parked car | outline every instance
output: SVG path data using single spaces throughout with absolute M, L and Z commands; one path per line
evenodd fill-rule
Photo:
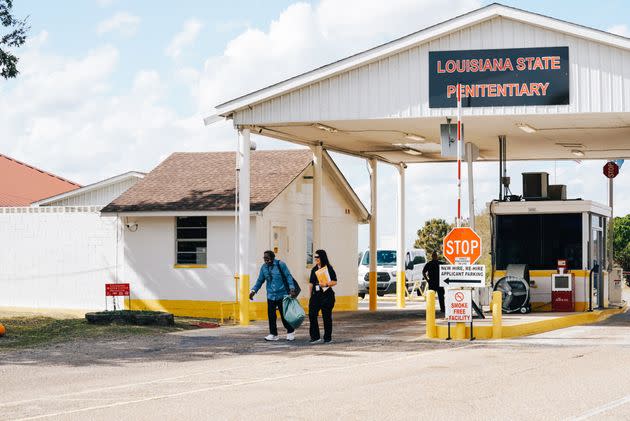
M 397 254 L 396 250 L 377 250 L 377 295 L 382 296 L 386 294 L 392 294 L 396 293 L 397 276 L 396 263 Z M 426 254 L 424 250 L 420 249 L 413 249 L 406 252 L 405 265 L 406 286 L 409 291 L 417 290 L 419 294 L 422 283 L 422 269 L 426 261 Z M 358 296 L 362 298 L 368 293 L 369 281 L 369 270 L 370 254 L 368 249 L 359 253 L 358 264 L 359 262 L 358 277 Z

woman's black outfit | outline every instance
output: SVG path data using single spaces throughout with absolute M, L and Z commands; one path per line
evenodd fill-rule
M 309 282 L 312 284 L 309 306 L 310 336 L 312 341 L 320 340 L 320 334 L 318 322 L 318 314 L 321 310 L 324 327 L 324 342 L 329 342 L 332 338 L 332 313 L 335 302 L 335 294 L 331 286 L 324 291 L 319 285 L 316 272 L 319 268 L 316 264 L 311 271 Z M 337 281 L 336 273 L 332 267 L 329 265 L 327 266 L 331 281 Z

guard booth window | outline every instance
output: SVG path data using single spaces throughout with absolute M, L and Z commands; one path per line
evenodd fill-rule
M 551 269 L 556 268 L 558 259 L 567 258 L 569 269 L 582 269 L 582 214 L 572 214 L 515 215 L 497 215 L 496 220 L 496 269 L 503 270 L 510 264 L 527 264 L 530 269 Z
M 200 216 L 198 217 L 176 217 L 176 251 L 177 255 L 176 264 L 207 264 L 207 216 Z

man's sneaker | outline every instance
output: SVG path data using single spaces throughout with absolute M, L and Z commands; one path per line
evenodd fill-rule
M 327 339 L 329 340 L 325 340 L 322 342 L 327 343 L 331 343 L 332 341 L 332 339 Z
M 270 334 L 263 338 L 267 341 L 278 341 L 279 339 L 280 338 L 276 335 L 272 335 Z
M 321 337 L 320 339 L 312 339 L 308 342 L 311 344 L 317 344 L 322 342 L 322 341 Z
M 287 333 L 287 341 L 294 341 L 295 339 L 295 333 L 293 332 L 289 333 Z

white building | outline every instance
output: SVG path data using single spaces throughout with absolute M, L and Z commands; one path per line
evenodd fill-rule
M 238 311 L 236 275 L 238 264 L 235 206 L 236 152 L 215 153 L 174 153 L 138 183 L 102 210 L 104 216 L 118 216 L 124 223 L 123 243 L 124 253 L 121 281 L 130 283 L 132 309 L 163 310 L 186 316 L 219 317 L 222 308 L 227 316 Z M 258 151 L 251 153 L 251 200 L 249 255 L 248 267 L 252 274 L 251 285 L 255 283 L 264 251 L 270 249 L 275 251 L 278 258 L 286 262 L 304 291 L 300 297 L 305 305 L 308 294 L 308 277 L 312 263 L 312 202 L 313 154 L 308 150 Z M 330 157 L 325 153 L 323 159 L 324 177 L 322 201 L 323 205 L 322 243 L 329 255 L 338 275 L 336 310 L 357 310 L 357 268 L 356 259 L 358 224 L 367 222 L 369 214 Z M 266 319 L 266 292 L 263 288 L 248 309 L 251 319 Z
M 129 172 L 112 178 L 35 202 L 29 207 L 0 207 L 0 307 L 15 307 L 37 309 L 103 309 L 105 305 L 104 283 L 115 282 L 117 278 L 120 253 L 119 243 L 121 231 L 115 218 L 101 218 L 100 209 L 142 178 L 144 174 L 136 172 Z

